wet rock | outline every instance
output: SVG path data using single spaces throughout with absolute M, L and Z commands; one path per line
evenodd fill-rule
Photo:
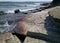
M 18 13 L 20 13 L 20 11 L 21 10 L 17 9 L 13 12 Z
M 0 15 L 2 15 L 7 14 L 3 11 L 0 11 Z
M 45 33 L 46 35 L 46 31 L 44 27 L 44 21 L 46 18 L 45 17 L 47 16 L 45 11 L 44 13 L 40 12 L 42 13 L 39 12 L 37 13 L 33 13 L 29 15 L 28 15 L 21 19 L 21 21 L 19 21 L 17 25 L 17 30 L 18 28 L 20 33 L 23 32 L 25 34 L 27 34 L 27 31 L 36 32 L 40 33 L 38 32 Z M 43 16 L 43 14 L 44 14 L 44 15 Z
M 21 43 L 19 39 L 14 35 L 13 35 L 10 33 L 6 33 L 4 34 L 0 34 L 0 43 L 18 43 L 16 42 Z

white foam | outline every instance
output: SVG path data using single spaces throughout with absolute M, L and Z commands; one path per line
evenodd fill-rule
M 40 8 L 40 3 L 35 3 L 35 5 L 26 5 L 29 7 L 24 9 L 16 8 L 15 8 L 11 10 L 5 11 L 7 13 L 14 13 L 15 10 L 18 9 L 21 11 L 19 12 L 26 12 L 30 10 L 34 10 L 38 8 Z M 35 7 L 30 7 L 33 6 Z
M 30 10 L 35 10 L 37 8 L 30 8 L 28 9 L 22 9 L 24 10 L 20 9 L 19 8 L 20 12 L 26 12 Z M 15 13 L 13 12 L 17 9 L 12 9 L 14 10 L 8 10 L 4 12 L 6 13 Z
M 9 11 L 5 11 L 5 13 L 14 13 L 14 10 L 7 10 Z
M 35 10 L 37 8 L 32 8 L 28 9 L 20 10 L 21 12 L 25 12 L 31 10 Z

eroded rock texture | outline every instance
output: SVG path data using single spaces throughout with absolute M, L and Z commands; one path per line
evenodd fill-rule
M 48 12 L 53 9 L 54 9 L 53 7 L 52 9 L 47 9 L 40 12 L 37 12 L 37 13 L 32 13 L 32 14 L 28 15 L 23 18 L 18 23 L 16 28 L 17 28 L 16 31 L 17 33 L 19 33 L 19 34 L 27 35 L 27 32 L 29 35 L 30 33 L 28 33 L 28 30 L 29 32 L 33 32 L 33 33 L 41 33 L 47 35 L 55 37 L 52 40 L 55 40 L 54 43 L 59 43 L 60 41 L 59 40 L 60 40 L 60 35 L 59 32 L 60 31 L 59 28 L 54 25 L 53 20 L 49 16 Z M 44 43 L 52 43 L 52 42 L 44 41 L 40 39 L 30 38 L 30 37 L 26 37 L 25 41 L 24 41 L 24 43 L 39 43 L 39 42 L 41 43 L 44 42 Z M 34 34 L 31 34 L 33 36 Z M 38 34 L 39 35 L 39 34 Z M 54 39 L 55 38 L 55 39 Z M 32 42 L 33 41 L 33 42 Z M 59 42 L 58 41 L 59 41 Z

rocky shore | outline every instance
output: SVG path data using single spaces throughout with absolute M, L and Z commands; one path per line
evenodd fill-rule
M 54 25 L 53 21 L 49 16 L 48 12 L 53 9 L 57 7 L 55 7 L 53 8 L 46 9 L 40 12 L 32 13 L 29 15 L 27 15 L 24 17 L 18 22 L 16 28 L 18 29 L 15 29 L 15 32 L 20 34 L 28 36 L 25 38 L 25 39 L 24 43 L 53 43 L 50 41 L 46 41 L 39 39 L 35 39 L 37 38 L 38 38 L 38 37 L 35 38 L 33 37 L 33 38 L 29 36 L 29 35 L 34 36 L 35 35 L 32 33 L 40 33 L 45 34 L 42 36 L 47 35 L 49 36 L 47 37 L 51 36 L 51 38 L 50 38 L 53 42 L 54 43 L 59 43 L 60 42 L 59 39 L 60 41 L 60 36 L 58 30 L 59 32 L 59 28 L 58 28 Z M 36 35 L 37 36 L 37 35 L 38 34 L 34 34 Z M 46 36 L 45 40 L 47 38 Z M 39 34 L 38 35 L 38 36 L 39 36 Z
M 49 16 L 48 12 L 57 7 L 53 7 L 55 8 L 51 8 L 40 11 L 35 13 L 31 13 L 27 15 L 26 15 L 20 19 L 19 20 L 17 23 L 16 27 L 14 28 L 13 33 L 18 33 L 19 35 L 14 34 L 17 36 L 18 36 L 18 39 L 20 36 L 21 39 L 19 40 L 23 39 L 21 35 L 25 36 L 24 37 L 24 41 L 20 42 L 21 43 L 60 43 L 60 35 L 58 31 L 59 31 L 59 27 L 58 29 L 54 24 L 53 21 Z M 16 15 L 17 15 L 17 14 L 16 13 Z M 9 33 L 8 32 L 8 34 L 9 34 Z M 34 37 L 35 36 L 37 37 Z M 47 38 L 47 39 L 46 40 L 46 38 Z M 50 40 L 49 41 L 49 39 L 50 39 Z

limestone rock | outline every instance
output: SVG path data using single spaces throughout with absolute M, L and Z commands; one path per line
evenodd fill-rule
M 44 11 L 42 12 L 33 13 L 34 14 L 28 15 L 21 19 L 21 21 L 18 22 L 18 24 L 17 24 L 17 29 L 15 31 L 20 34 L 27 35 L 28 31 L 32 32 L 43 33 L 43 34 L 47 34 L 47 32 L 46 29 L 44 28 L 44 23 L 45 23 L 44 21 L 45 21 L 46 18 L 46 16 L 49 16 L 47 15 L 47 12 Z M 28 38 L 26 37 L 25 41 L 24 41 L 24 43 L 40 43 L 41 42 L 42 43 L 43 42 L 43 43 L 46 43 L 46 41 L 35 39 L 34 38 Z M 44 12 L 44 13 L 43 12 Z M 17 31 L 18 30 L 18 31 Z
M 50 16 L 54 17 L 52 18 L 60 19 L 60 6 L 57 6 L 57 7 L 53 9 L 50 11 L 49 12 Z
M 1 34 L 0 37 L 0 43 L 21 43 L 19 39 L 14 35 L 13 35 L 10 33 L 4 33 L 6 34 Z
M 55 33 L 56 29 L 55 31 L 55 25 L 53 25 L 53 24 L 50 18 L 49 17 L 49 16 L 48 12 L 52 9 L 46 9 L 48 10 L 44 10 L 40 12 L 34 13 L 31 14 L 26 16 L 20 20 L 17 24 L 15 31 L 16 32 L 23 35 L 27 35 L 28 31 L 30 32 L 39 33 L 45 34 L 51 36 L 55 36 L 53 37 L 57 36 L 55 35 L 60 36 L 56 31 Z M 30 43 L 31 42 L 31 43 L 35 43 L 36 42 L 37 43 L 38 41 L 38 40 L 34 39 L 32 39 L 30 40 L 30 38 L 28 38 L 24 40 L 29 40 L 25 42 L 23 43 Z M 34 42 L 32 42 L 31 41 L 33 41 L 34 40 Z M 32 33 L 32 35 L 33 35 L 33 34 Z M 39 41 L 40 42 L 40 39 Z M 29 41 L 29 42 L 28 42 L 28 41 Z
M 14 35 L 14 36 L 6 41 L 8 43 L 21 43 L 19 39 Z
M 26 37 L 25 41 L 23 42 L 26 43 L 45 43 L 47 42 L 39 39 L 32 38 L 30 37 Z
M 17 29 L 14 30 L 20 34 L 26 35 L 27 34 L 27 31 L 31 31 L 31 32 L 44 33 L 44 34 L 48 34 L 46 33 L 47 32 L 46 29 L 44 28 L 44 24 L 45 22 L 44 21 L 45 21 L 47 15 L 47 12 L 44 11 L 43 12 L 37 12 L 37 13 L 34 13 L 30 15 L 28 15 L 21 19 L 21 21 L 18 22 L 18 24 L 17 24 Z M 44 13 L 43 13 L 44 12 Z

